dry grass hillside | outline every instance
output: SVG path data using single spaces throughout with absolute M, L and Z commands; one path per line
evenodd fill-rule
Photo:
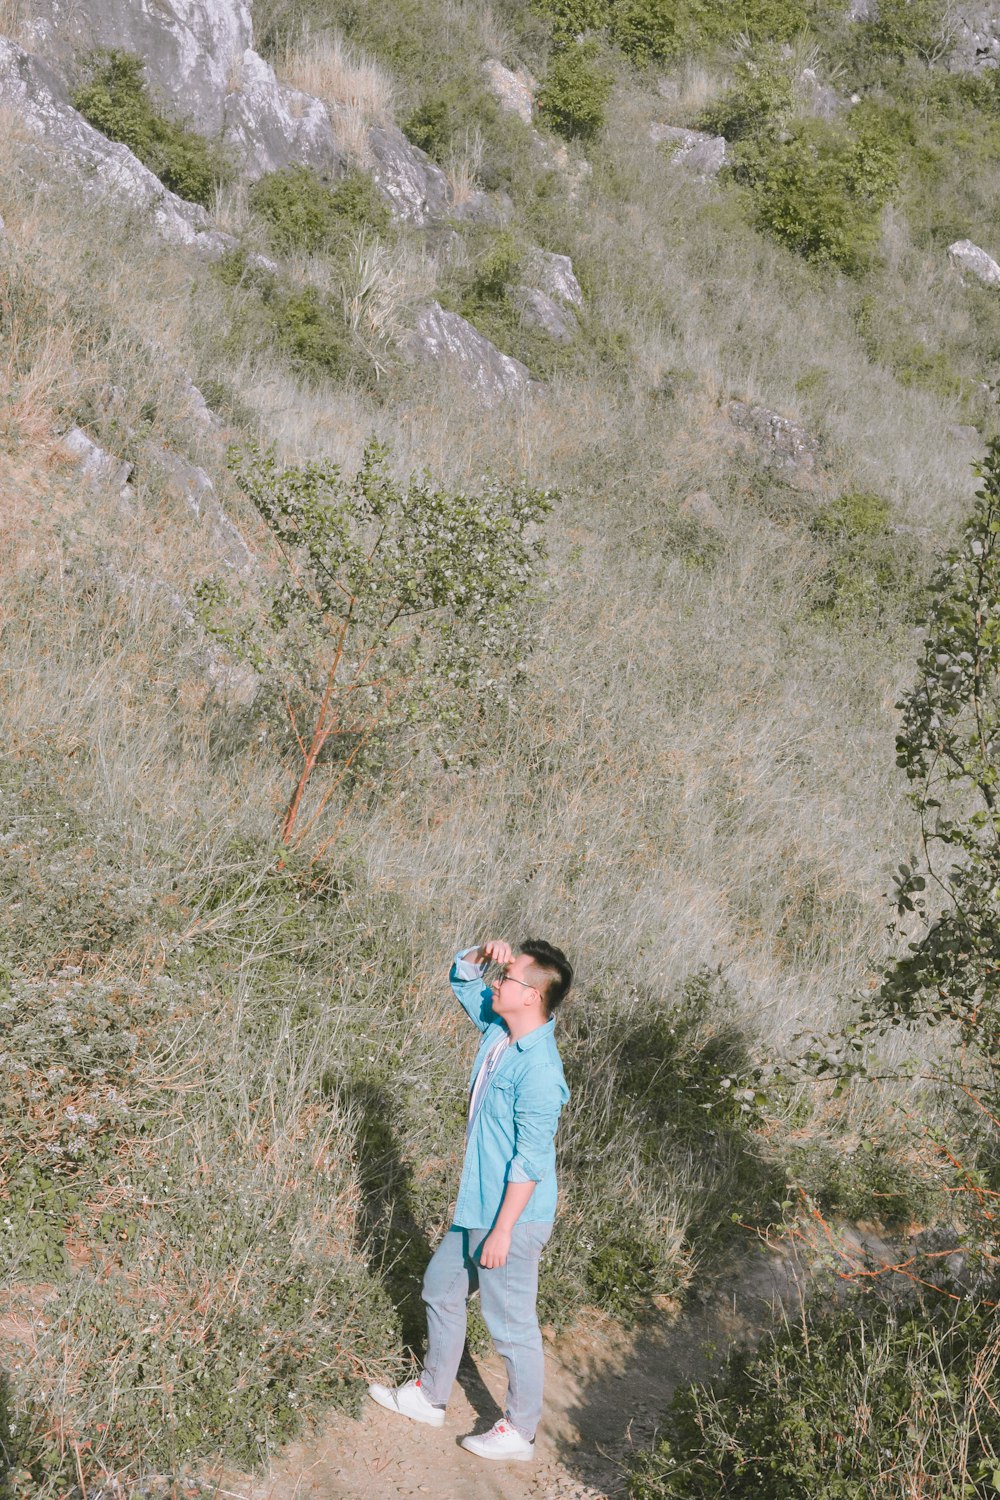
M 364 1377 L 394 1375 L 421 1334 L 417 1273 L 456 1185 L 469 1040 L 449 1006 L 444 978 L 452 951 L 479 934 L 538 932 L 563 944 L 579 968 L 576 997 L 560 1024 L 573 1101 L 561 1129 L 564 1202 L 541 1293 L 547 1320 L 563 1327 L 592 1303 L 627 1321 L 696 1289 L 749 1225 L 779 1224 L 799 1182 L 831 1212 L 878 1220 L 877 1194 L 898 1194 L 904 1222 L 934 1211 L 908 1184 L 917 1149 L 897 1123 L 911 1096 L 771 1079 L 809 1034 L 839 1031 L 887 957 L 885 888 L 916 833 L 894 757 L 897 700 L 914 675 L 923 583 L 971 503 L 973 463 L 993 429 L 994 291 L 961 280 L 943 249 L 953 221 L 988 248 L 1000 152 L 983 136 L 957 189 L 927 164 L 976 127 L 981 100 L 947 101 L 936 138 L 900 145 L 900 176 L 859 266 L 802 254 L 756 218 L 739 181 L 698 181 L 649 138 L 651 123 L 691 126 L 736 87 L 746 54 L 712 35 L 641 67 L 602 31 L 595 52 L 612 85 L 601 130 L 568 146 L 590 175 L 538 170 L 530 145 L 484 107 L 440 146 L 457 203 L 492 171 L 512 202 L 507 227 L 458 223 L 450 246 L 405 224 L 356 232 L 348 248 L 283 250 L 278 291 L 263 289 L 246 254 L 273 253 L 273 228 L 244 184 L 221 185 L 211 213 L 244 247 L 220 266 L 159 240 L 147 224 L 41 173 L 15 120 L 0 131 L 0 419 L 4 522 L 0 538 L 3 1102 L 2 1494 L 65 1494 L 183 1474 L 218 1453 L 247 1468 L 263 1461 L 330 1404 L 352 1406 Z M 230 473 L 228 446 L 273 445 L 282 463 L 330 460 L 353 474 L 372 435 L 388 445 L 397 478 L 426 470 L 443 489 L 475 492 L 487 474 L 554 492 L 531 610 L 536 638 L 520 685 L 462 723 L 444 750 L 418 728 L 389 738 L 356 774 L 344 775 L 340 746 L 316 767 L 294 849 L 277 840 L 297 761 L 280 694 L 266 683 L 256 697 L 198 621 L 198 590 L 214 579 L 264 632 L 260 593 L 278 566 L 271 536 Z M 327 100 L 362 173 L 369 124 L 412 119 L 438 85 L 475 76 L 487 55 L 545 72 L 557 6 L 373 5 L 313 0 L 307 12 L 261 7 L 256 21 L 283 77 Z M 486 410 L 455 371 L 406 363 L 399 343 L 430 295 L 461 311 L 541 378 L 531 393 Z M 571 257 L 586 300 L 576 341 L 562 350 L 523 329 L 482 268 L 498 245 L 513 266 L 532 244 Z M 237 575 L 171 481 L 173 454 L 203 468 L 257 562 Z M 816 439 L 815 460 L 784 469 L 729 416 L 730 401 L 769 408 Z M 289 329 L 308 287 L 340 308 L 341 365 L 309 359 Z M 847 35 L 818 10 L 809 37 L 778 57 L 785 70 L 838 59 L 840 93 L 853 82 Z M 132 469 L 129 493 L 84 476 L 62 439 L 76 425 Z M 924 98 L 930 75 L 919 55 L 857 83 L 875 101 Z M 419 12 L 422 35 L 408 53 L 403 32 Z M 815 118 L 800 92 L 787 119 Z M 877 1173 L 856 1146 L 877 1140 Z

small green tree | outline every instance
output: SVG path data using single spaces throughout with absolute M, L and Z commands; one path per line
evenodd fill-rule
M 901 701 L 902 721 L 897 741 L 897 761 L 912 784 L 911 799 L 920 817 L 922 856 L 899 866 L 895 894 L 899 926 L 916 921 L 917 929 L 880 991 L 880 1013 L 898 1021 L 956 1022 L 966 1045 L 987 1069 L 994 1104 L 1000 1079 L 1000 545 L 1000 443 L 993 442 L 977 471 L 984 481 L 959 546 L 950 553 L 930 583 L 925 641 L 915 688 Z M 933 904 L 927 900 L 928 881 L 937 894 Z
M 332 792 L 374 739 L 423 723 L 443 738 L 464 718 L 507 692 L 521 670 L 532 637 L 531 584 L 543 547 L 537 527 L 553 504 L 549 493 L 487 479 L 476 494 L 446 491 L 424 474 L 400 483 L 389 470 L 389 450 L 372 439 L 355 474 L 345 476 L 336 464 L 317 462 L 282 469 L 273 453 L 252 448 L 231 454 L 231 466 L 240 485 L 261 516 L 274 547 L 274 565 L 266 595 L 266 630 L 227 626 L 215 591 L 202 590 L 203 612 L 215 634 L 241 650 L 281 694 L 297 748 L 297 771 L 280 830 L 285 845 L 300 842 L 315 825 Z M 336 771 L 304 829 L 297 826 L 310 777 L 333 741 L 338 748 Z
M 607 104 L 612 90 L 612 79 L 596 60 L 594 47 L 588 42 L 568 46 L 555 56 L 537 101 L 542 116 L 550 127 L 566 138 L 590 142 L 600 134 L 605 122 Z

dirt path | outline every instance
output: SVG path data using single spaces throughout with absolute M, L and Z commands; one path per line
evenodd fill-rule
M 441 1500 L 617 1500 L 625 1494 L 624 1469 L 632 1449 L 649 1445 L 660 1414 L 678 1383 L 710 1374 L 733 1341 L 754 1335 L 773 1321 L 777 1303 L 795 1296 L 799 1276 L 791 1259 L 761 1250 L 751 1253 L 717 1288 L 706 1305 L 670 1317 L 666 1312 L 627 1337 L 610 1322 L 592 1321 L 577 1328 L 569 1338 L 547 1345 L 545 1415 L 532 1464 L 487 1464 L 457 1446 L 461 1435 L 490 1426 L 499 1414 L 505 1383 L 504 1367 L 497 1357 L 465 1363 L 442 1430 L 406 1422 L 371 1403 L 358 1420 L 335 1416 L 317 1436 L 288 1448 L 269 1474 L 253 1481 L 221 1477 L 214 1492 L 223 1500 L 395 1500 L 432 1495 Z

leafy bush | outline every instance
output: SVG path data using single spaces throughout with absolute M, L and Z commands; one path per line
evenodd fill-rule
M 353 336 L 339 301 L 314 285 L 297 286 L 263 268 L 251 266 L 244 252 L 238 251 L 219 261 L 214 271 L 233 294 L 233 309 L 231 343 L 235 348 L 258 348 L 263 341 L 271 341 L 295 369 L 314 379 L 345 381 L 352 378 L 365 382 L 375 378 L 371 362 Z
M 760 1350 L 732 1353 L 715 1384 L 689 1386 L 674 1398 L 656 1448 L 633 1463 L 629 1485 L 631 1500 L 831 1500 L 884 1500 L 888 1494 L 918 1494 L 940 1500 L 993 1493 L 1000 1484 L 1000 1418 L 986 1386 L 1000 1348 L 1000 1323 L 994 1306 L 932 1293 L 903 1302 L 854 1295 L 843 1307 L 815 1303 L 765 1341 Z
M 438 163 L 447 167 L 474 148 L 483 154 L 477 172 L 481 185 L 488 190 L 506 189 L 521 204 L 531 197 L 542 175 L 529 126 L 511 111 L 504 110 L 483 83 L 478 69 L 472 76 L 462 73 L 425 95 L 401 126 L 409 139 Z
M 250 206 L 266 221 L 271 249 L 277 254 L 296 252 L 314 254 L 333 249 L 350 233 L 367 227 L 384 236 L 391 227 L 391 215 L 369 176 L 353 170 L 335 187 L 307 166 L 297 166 L 268 174 L 255 183 L 249 194 Z
M 796 123 L 786 138 L 747 140 L 734 152 L 730 174 L 747 188 L 751 215 L 756 225 L 809 260 L 834 265 L 850 273 L 858 273 L 870 262 L 877 239 L 880 212 L 898 183 L 899 166 L 895 151 L 875 134 L 854 135 L 839 126 L 817 119 Z
M 74 93 L 71 101 L 88 122 L 112 140 L 125 144 L 171 191 L 188 200 L 208 206 L 216 189 L 232 175 L 221 149 L 194 132 L 158 113 L 150 100 L 144 80 L 144 65 L 141 58 L 118 50 L 96 53 L 90 76 Z
M 612 83 L 610 76 L 596 62 L 594 49 L 588 44 L 573 44 L 555 56 L 537 100 L 537 106 L 544 120 L 555 130 L 568 139 L 579 139 L 586 142 L 593 141 L 603 129 Z
M 815 611 L 838 622 L 878 619 L 888 614 L 912 620 L 919 607 L 921 589 L 919 551 L 914 541 L 894 531 L 890 525 L 891 507 L 881 496 L 863 492 L 850 492 L 820 507 L 811 521 L 811 531 L 828 549 L 828 563 L 812 591 L 810 602 Z
M 932 1220 L 944 1207 L 942 1191 L 924 1177 L 902 1138 L 873 1139 L 868 1135 L 850 1152 L 840 1143 L 820 1138 L 795 1152 L 792 1176 L 795 1186 L 801 1188 L 824 1214 L 856 1222 L 872 1223 L 889 1229 L 904 1228 Z
M 776 134 L 791 113 L 794 101 L 793 79 L 786 60 L 766 54 L 761 58 L 741 61 L 736 70 L 736 82 L 705 110 L 697 122 L 699 128 L 723 136 L 731 143 Z
M 636 66 L 664 63 L 676 55 L 682 42 L 683 31 L 679 8 L 673 0 L 618 0 L 609 7 L 608 36 Z

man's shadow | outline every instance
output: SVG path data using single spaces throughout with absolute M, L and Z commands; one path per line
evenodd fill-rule
M 434 1248 L 415 1213 L 412 1170 L 402 1158 L 393 1124 L 400 1108 L 384 1084 L 369 1080 L 351 1080 L 344 1101 L 357 1121 L 357 1155 L 362 1202 L 358 1222 L 358 1245 L 365 1254 L 371 1274 L 382 1283 L 398 1315 L 403 1343 L 419 1364 L 426 1350 L 426 1317 L 421 1295 L 422 1278 Z M 466 1345 L 457 1378 L 478 1418 L 490 1425 L 502 1412 L 486 1387 Z

